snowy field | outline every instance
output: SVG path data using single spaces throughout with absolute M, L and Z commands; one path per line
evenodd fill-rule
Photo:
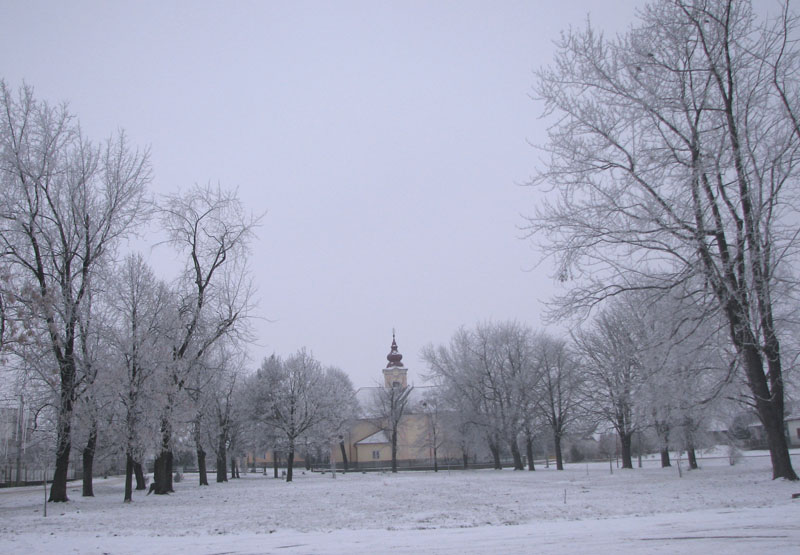
M 49 504 L 43 518 L 43 488 L 12 488 L 0 490 L 0 553 L 92 553 L 249 554 L 272 553 L 561 553 L 800 553 L 800 499 L 792 501 L 791 494 L 800 492 L 800 483 L 772 481 L 768 456 L 751 456 L 730 467 L 726 458 L 701 458 L 701 470 L 678 474 L 677 468 L 660 469 L 655 460 L 646 461 L 644 468 L 610 474 L 608 463 L 570 464 L 564 472 L 541 468 L 534 472 L 494 471 L 490 470 L 385 474 L 375 473 L 321 474 L 298 471 L 292 484 L 254 473 L 225 484 L 199 488 L 193 475 L 176 485 L 176 494 L 161 497 L 135 492 L 133 504 L 122 504 L 124 482 L 119 476 L 95 480 L 95 498 L 81 498 L 79 484 L 72 485 L 69 504 Z M 792 460 L 800 469 L 800 452 Z

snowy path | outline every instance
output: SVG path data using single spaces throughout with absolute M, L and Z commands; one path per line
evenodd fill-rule
M 107 553 L 117 555 L 144 553 L 168 553 L 176 555 L 252 555 L 266 553 L 309 554 L 372 554 L 386 552 L 405 554 L 430 553 L 441 554 L 528 553 L 561 555 L 593 553 L 660 553 L 707 554 L 800 553 L 800 504 L 791 506 L 721 511 L 701 511 L 584 521 L 548 521 L 509 526 L 489 526 L 461 529 L 402 530 L 339 530 L 328 532 L 279 531 L 272 534 L 241 534 L 220 536 L 168 537 L 135 536 L 121 537 L 42 536 L 27 534 L 13 537 L 3 550 L 7 553 Z

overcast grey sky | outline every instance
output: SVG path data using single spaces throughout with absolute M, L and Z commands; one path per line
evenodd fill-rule
M 535 191 L 521 186 L 535 170 L 538 154 L 529 144 L 543 141 L 542 108 L 529 98 L 534 70 L 553 58 L 552 40 L 568 25 L 582 26 L 589 11 L 595 26 L 613 33 L 631 22 L 636 1 L 366 2 L 45 2 L 0 0 L 0 76 L 15 89 L 24 81 L 35 87 L 37 97 L 55 102 L 67 99 L 89 137 L 100 139 L 123 127 L 134 144 L 151 147 L 156 194 L 209 182 L 237 188 L 245 204 L 257 212 L 267 211 L 251 260 L 260 296 L 259 345 L 252 347 L 253 366 L 272 351 L 286 355 L 305 345 L 324 363 L 342 367 L 358 386 L 374 385 L 386 363 L 393 327 L 412 381 L 419 384 L 424 369 L 418 353 L 426 342 L 445 343 L 460 325 L 491 319 L 518 319 L 540 328 L 541 303 L 556 291 L 548 264 L 532 270 L 539 257 L 517 229 L 536 201 Z M 158 251 L 147 254 L 160 275 L 171 276 L 170 256 Z

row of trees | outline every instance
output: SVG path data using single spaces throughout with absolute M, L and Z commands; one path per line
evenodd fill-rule
M 649 304 L 668 296 L 700 308 L 704 319 L 724 322 L 737 371 L 749 388 L 751 398 L 766 432 L 774 476 L 796 480 L 784 434 L 785 372 L 791 355 L 797 282 L 795 271 L 798 250 L 797 213 L 800 182 L 800 45 L 797 41 L 798 18 L 786 0 L 776 17 L 758 17 L 747 0 L 657 0 L 640 9 L 638 22 L 628 32 L 608 41 L 590 25 L 563 33 L 553 65 L 539 70 L 536 92 L 552 122 L 547 142 L 541 147 L 546 157 L 533 183 L 550 193 L 530 218 L 530 233 L 556 262 L 559 279 L 570 286 L 554 307 L 553 317 L 581 314 L 626 291 L 639 291 Z
M 131 499 L 132 473 L 136 473 L 140 488 L 144 488 L 141 466 L 145 454 L 158 444 L 155 472 L 155 493 L 170 492 L 176 424 L 192 421 L 199 456 L 212 429 L 226 437 L 216 445 L 230 442 L 228 399 L 243 360 L 239 354 L 241 341 L 246 338 L 253 293 L 246 265 L 248 249 L 258 218 L 246 213 L 235 194 L 215 187 L 196 187 L 154 200 L 146 192 L 152 177 L 148 151 L 133 149 L 122 132 L 98 145 L 87 138 L 66 105 L 54 106 L 36 99 L 28 86 L 16 92 L 0 81 L 0 255 L 3 269 L 0 281 L 0 343 L 7 380 L 34 410 L 37 434 L 52 434 L 57 449 L 50 501 L 67 501 L 68 466 L 74 442 L 79 439 L 83 446 L 84 495 L 92 495 L 93 461 L 103 437 L 108 449 L 123 454 L 127 461 L 126 501 Z M 155 216 L 183 268 L 171 283 L 157 278 L 140 255 L 117 256 L 127 237 Z
M 250 419 L 247 436 L 248 445 L 253 453 L 263 453 L 272 448 L 276 461 L 278 449 L 286 453 L 286 481 L 292 481 L 295 454 L 302 445 L 306 461 L 315 452 L 327 456 L 332 445 L 336 444 L 346 427 L 359 411 L 352 382 L 346 373 L 335 367 L 324 368 L 305 348 L 285 359 L 274 355 L 265 359 L 258 370 L 247 378 L 242 400 Z
M 669 450 L 687 451 L 691 468 L 697 468 L 695 451 L 711 424 L 726 421 L 729 411 L 739 408 L 731 403 L 743 401 L 742 386 L 733 379 L 737 358 L 721 339 L 719 327 L 713 327 L 694 310 L 682 309 L 677 301 L 643 305 L 643 294 L 627 293 L 608 303 L 592 321 L 566 338 L 557 338 L 516 322 L 486 323 L 458 330 L 448 345 L 426 347 L 422 353 L 439 388 L 439 401 L 457 422 L 449 423 L 448 435 L 461 435 L 462 450 L 474 449 L 476 441 L 485 440 L 499 469 L 501 451 L 510 452 L 516 469 L 523 469 L 522 444 L 532 470 L 534 437 L 546 432 L 554 450 L 557 469 L 563 469 L 562 443 L 567 434 L 583 438 L 612 429 L 618 437 L 623 468 L 632 468 L 632 441 L 634 434 L 647 432 L 657 437 L 663 465 L 669 465 Z

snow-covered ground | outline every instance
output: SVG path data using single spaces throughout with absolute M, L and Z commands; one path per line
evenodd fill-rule
M 147 496 L 137 491 L 132 504 L 123 504 L 123 480 L 118 477 L 95 480 L 95 498 L 81 498 L 79 483 L 71 487 L 69 504 L 49 504 L 43 518 L 43 488 L 12 488 L 0 490 L 0 553 L 146 553 L 197 554 L 316 553 L 560 553 L 754 553 L 800 553 L 800 499 L 793 501 L 790 495 L 800 492 L 800 483 L 772 481 L 768 456 L 751 456 L 730 467 L 726 458 L 701 458 L 701 470 L 679 474 L 676 468 L 661 469 L 652 459 L 641 469 L 609 472 L 609 463 L 569 464 L 564 472 L 541 468 L 534 472 L 494 471 L 490 470 L 386 474 L 374 473 L 322 474 L 297 472 L 293 484 L 252 473 L 225 484 L 199 488 L 194 475 L 177 484 L 175 495 Z M 792 462 L 800 469 L 800 452 Z

